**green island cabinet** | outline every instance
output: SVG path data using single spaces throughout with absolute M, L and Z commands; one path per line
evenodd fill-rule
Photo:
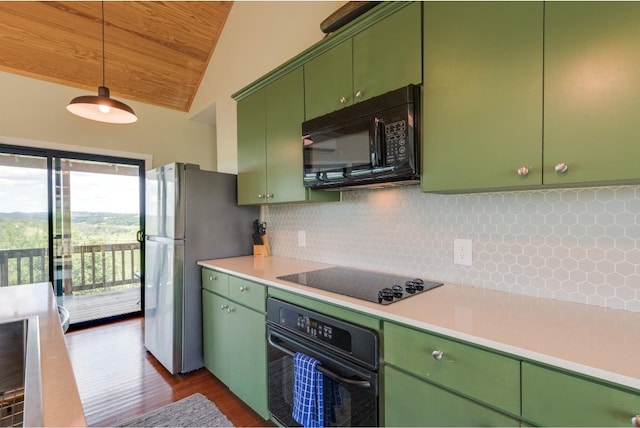
M 522 362 L 522 415 L 524 420 L 534 425 L 547 426 L 566 426 L 596 427 L 632 426 L 631 419 L 640 413 L 640 391 L 613 385 L 594 379 L 572 373 L 567 373 L 551 367 L 545 367 L 534 363 Z
M 518 426 L 520 411 L 520 361 L 491 351 L 420 330 L 385 321 L 383 325 L 384 341 L 384 421 L 386 426 Z
M 203 267 L 202 271 L 203 329 L 203 342 L 205 367 L 226 385 L 231 391 L 265 419 L 269 419 L 267 382 L 266 329 L 266 289 L 263 285 Z
M 303 69 L 298 67 L 238 101 L 237 107 L 238 155 L 238 204 L 243 205 L 313 201 L 336 201 L 340 199 L 340 192 L 311 191 L 303 186 L 303 169 L 301 131 L 300 126 L 304 118 Z
M 404 86 L 411 84 L 420 84 L 422 80 L 421 31 L 421 2 L 399 4 L 399 10 L 339 43 L 306 62 L 304 68 L 305 118 L 311 119 Z
M 640 156 L 640 128 L 636 125 L 640 110 L 640 58 L 637 54 L 640 49 L 640 2 L 425 2 L 423 6 L 424 18 L 423 44 L 424 54 L 423 165 L 422 190 L 428 192 L 453 192 L 634 183 L 640 181 L 640 172 L 635 162 Z

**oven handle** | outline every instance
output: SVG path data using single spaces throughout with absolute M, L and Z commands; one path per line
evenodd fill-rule
M 353 385 L 364 388 L 370 388 L 372 384 L 368 381 L 364 380 L 354 380 L 345 378 L 321 366 L 316 366 L 317 370 L 327 376 L 339 382 Z M 294 356 L 294 352 L 286 348 L 281 345 L 275 343 L 272 339 L 273 335 L 269 333 L 268 339 L 268 343 L 272 346 L 292 357 Z

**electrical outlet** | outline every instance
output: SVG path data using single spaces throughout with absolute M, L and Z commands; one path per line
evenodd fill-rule
M 299 230 L 298 233 L 298 246 L 301 247 L 306 247 L 306 232 L 303 230 Z
M 453 260 L 454 264 L 461 265 L 472 266 L 472 241 L 469 239 L 454 239 L 454 255 Z

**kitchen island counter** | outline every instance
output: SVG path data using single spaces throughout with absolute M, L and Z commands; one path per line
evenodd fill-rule
M 280 276 L 331 267 L 335 265 L 278 257 L 245 257 L 199 261 L 200 265 L 291 292 L 318 299 L 377 317 L 445 335 L 510 354 L 522 358 L 548 364 L 634 388 L 640 390 L 640 370 L 637 339 L 640 335 L 640 313 L 548 299 L 448 283 L 408 299 L 388 305 L 381 305 L 277 279 Z M 438 280 L 425 275 L 423 279 Z
M 44 426 L 67 427 L 86 426 L 86 421 L 74 374 L 68 354 L 52 288 L 49 283 L 39 283 L 34 284 L 0 287 L 0 323 L 37 316 L 39 329 L 42 383 L 43 415 Z

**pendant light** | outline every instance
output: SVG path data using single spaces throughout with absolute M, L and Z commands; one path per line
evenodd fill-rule
M 105 36 L 104 1 L 102 1 L 102 86 L 99 86 L 97 96 L 93 95 L 80 96 L 73 99 L 67 106 L 67 110 L 76 115 L 88 119 L 108 123 L 123 124 L 136 122 L 137 118 L 132 108 L 125 104 L 117 100 L 110 98 L 109 90 L 105 85 Z

